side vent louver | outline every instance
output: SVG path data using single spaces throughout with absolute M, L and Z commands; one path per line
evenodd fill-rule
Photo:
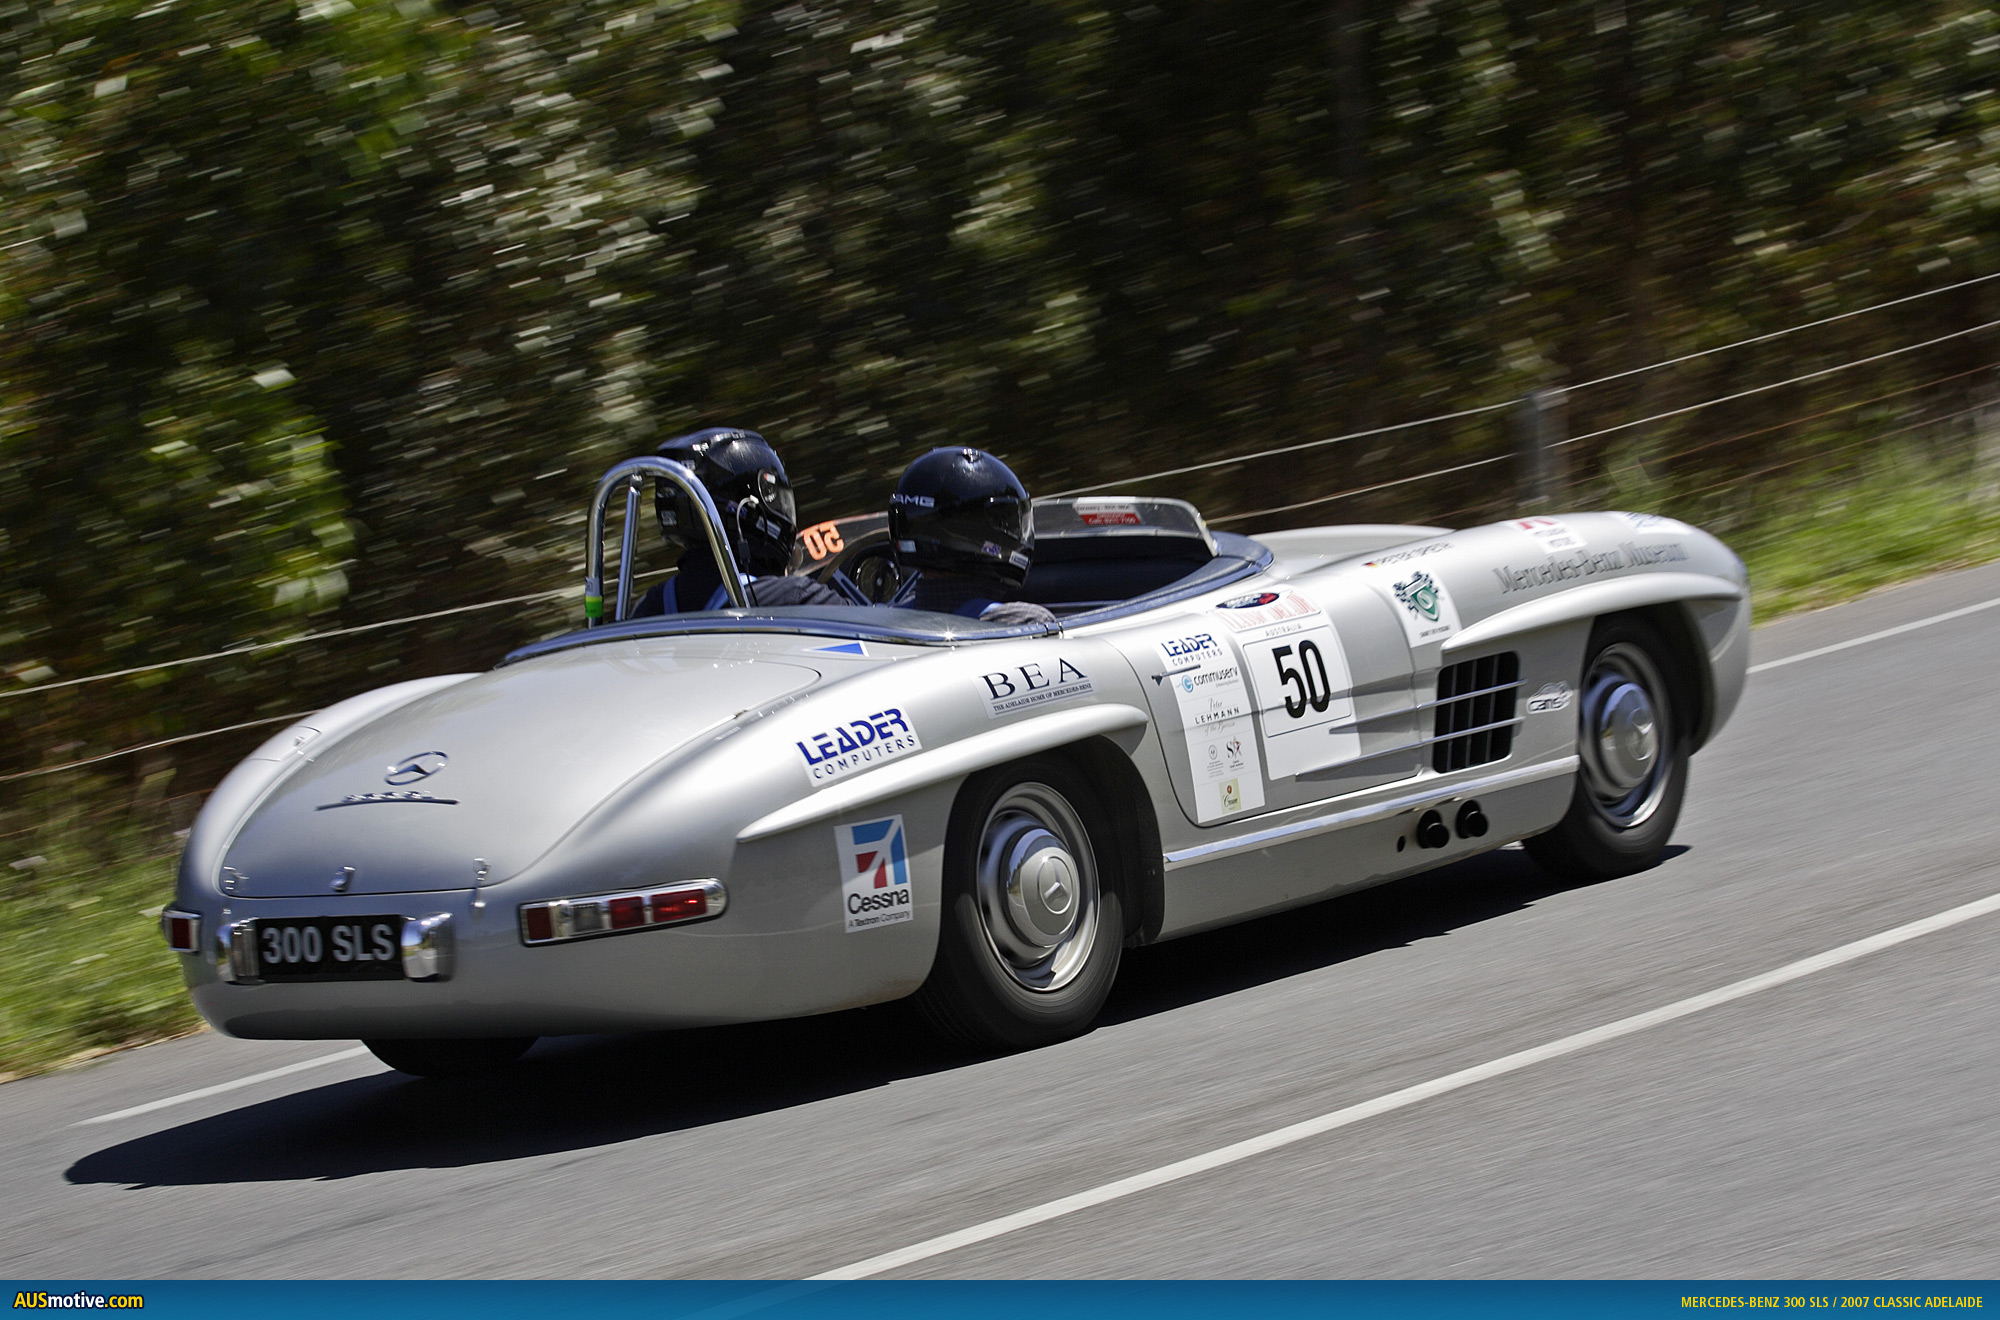
M 1518 653 L 1507 652 L 1450 665 L 1439 670 L 1433 758 L 1435 771 L 1445 773 L 1507 758 L 1511 751 L 1519 677 Z

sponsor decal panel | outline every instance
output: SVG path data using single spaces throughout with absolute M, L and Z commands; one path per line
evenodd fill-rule
M 794 741 L 814 789 L 922 749 L 919 735 L 900 708 L 891 707 L 822 728 Z
M 847 934 L 913 920 L 914 907 L 903 818 L 898 814 L 884 818 L 840 825 L 834 828 L 842 866 L 841 902 Z
M 1079 499 L 1074 506 L 1076 514 L 1082 524 L 1090 527 L 1109 526 L 1138 526 L 1144 522 L 1133 502 L 1122 500 L 1091 500 Z
M 980 675 L 981 694 L 991 719 L 1016 714 L 1047 704 L 1089 695 L 1095 691 L 1093 682 L 1075 662 L 1059 656 L 1053 662 L 1032 662 Z
M 1319 615 L 1319 608 L 1296 590 L 1256 592 L 1222 601 L 1216 605 L 1217 615 L 1227 627 L 1237 634 L 1265 635 L 1265 630 Z
M 1412 649 L 1425 644 L 1441 641 L 1459 630 L 1460 622 L 1456 608 L 1445 585 L 1424 568 L 1412 568 L 1408 572 L 1393 575 L 1389 588 L 1396 602 L 1398 616 L 1404 627 L 1408 644 Z
M 1574 691 L 1566 682 L 1556 681 L 1544 685 L 1533 693 L 1527 700 L 1528 713 L 1558 712 L 1569 708 Z
M 1552 554 L 1585 548 L 1585 539 L 1566 524 L 1555 518 L 1538 516 L 1511 520 L 1506 525 L 1530 537 L 1542 552 Z
M 1503 594 L 1529 591 L 1621 572 L 1633 566 L 1686 561 L 1689 557 L 1679 542 L 1663 542 L 1646 545 L 1629 542 L 1600 552 L 1582 551 L 1572 555 L 1549 558 L 1541 563 L 1525 567 L 1503 565 L 1492 569 Z
M 1453 543 L 1448 540 L 1430 542 L 1407 549 L 1381 555 L 1364 563 L 1363 567 L 1372 568 L 1400 565 L 1424 559 L 1452 548 Z
M 1219 602 L 1216 614 L 1237 636 L 1259 714 L 1265 770 L 1274 781 L 1359 758 L 1360 735 L 1353 725 L 1352 680 L 1343 645 L 1318 605 L 1299 591 L 1288 589 Z
M 1194 625 L 1159 642 L 1157 648 L 1166 672 L 1157 680 L 1172 687 L 1182 723 L 1184 744 L 1194 791 L 1194 815 L 1203 824 L 1262 807 L 1264 800 L 1263 768 L 1255 742 L 1251 701 L 1238 659 L 1223 634 Z
M 1263 737 L 1263 752 L 1268 775 L 1275 780 L 1354 760 L 1360 755 L 1360 737 L 1354 725 L 1351 670 L 1338 635 L 1315 605 L 1310 616 L 1283 618 L 1240 639 L 1244 661 L 1255 695 Z
M 1628 562 L 1635 565 L 1645 565 L 1672 562 L 1685 562 L 1689 557 L 1679 542 L 1667 542 L 1644 545 L 1628 542 L 1620 546 Z

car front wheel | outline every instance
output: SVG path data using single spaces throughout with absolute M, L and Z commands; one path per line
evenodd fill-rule
M 1122 947 L 1123 913 L 1116 883 L 1107 882 L 1104 815 L 1091 785 L 1066 761 L 1045 755 L 997 768 L 967 782 L 953 808 L 945 850 L 943 904 L 938 950 L 930 975 L 914 999 L 925 1020 L 946 1037 L 980 1048 L 1018 1049 L 1049 1043 L 1085 1031 L 1103 1005 L 1115 977 Z
M 1666 674 L 1668 648 L 1657 630 L 1638 618 L 1613 618 L 1600 621 L 1590 638 L 1579 702 L 1578 754 L 1580 766 L 1568 812 L 1553 830 L 1525 841 L 1527 850 L 1542 866 L 1568 879 L 1592 881 L 1627 875 L 1657 864 L 1676 825 L 1687 781 L 1687 759 Z

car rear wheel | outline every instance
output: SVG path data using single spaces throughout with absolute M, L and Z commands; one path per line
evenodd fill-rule
M 1108 996 L 1122 952 L 1123 916 L 1118 888 L 1103 869 L 1113 860 L 1104 850 L 1110 835 L 1097 796 L 1083 776 L 1061 758 L 1037 757 L 987 772 L 965 784 L 953 809 L 945 850 L 943 908 L 937 956 L 914 1001 L 927 1022 L 948 1038 L 980 1048 L 1022 1049 L 1059 1040 L 1086 1030 Z
M 415 1076 L 437 1078 L 463 1076 L 504 1068 L 519 1059 L 537 1041 L 535 1037 L 457 1040 L 452 1038 L 367 1040 L 363 1042 L 376 1057 L 392 1068 Z
M 1614 878 L 1645 869 L 1659 862 L 1677 821 L 1687 781 L 1687 758 L 1667 677 L 1668 646 L 1657 630 L 1638 618 L 1614 618 L 1601 621 L 1592 633 L 1579 701 L 1578 755 L 1581 762 L 1568 812 L 1555 829 L 1526 841 L 1525 847 L 1543 867 L 1568 878 L 1586 881 Z

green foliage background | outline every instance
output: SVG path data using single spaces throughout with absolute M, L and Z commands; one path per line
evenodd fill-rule
M 910 457 L 944 441 L 991 447 L 1043 492 L 1522 396 L 1998 269 L 2000 15 L 1968 0 L 1844 4 L 1302 0 L 1104 8 L 1077 0 L 538 0 L 43 0 L 0 7 L 0 774 L 316 705 L 385 678 L 477 665 L 574 614 L 569 599 L 447 618 L 61 692 L 6 698 L 7 688 L 574 584 L 584 497 L 606 463 L 699 423 L 757 426 L 787 454 L 808 518 L 875 508 Z M 1794 508 L 1786 482 L 1835 483 L 1873 469 L 1870 437 L 1938 417 L 1962 420 L 1913 432 L 1921 462 L 1976 466 L 1991 337 L 1976 336 L 1569 448 L 1570 500 L 1661 506 L 1746 537 Z M 1264 518 L 1239 515 L 1509 451 L 1510 416 L 1491 413 L 1155 484 L 1236 528 L 1342 519 L 1466 522 L 1506 512 L 1518 494 L 1504 464 Z M 2000 294 L 1983 285 L 1570 395 L 1571 435 L 1881 352 L 2000 316 Z M 258 733 L 136 757 L 120 776 L 199 790 Z
M 756 426 L 785 452 L 809 519 L 875 508 L 912 456 L 946 441 L 993 448 L 1044 492 L 1522 397 L 2000 270 L 2000 15 L 1971 0 L 1861 0 L 1837 7 L 1719 0 L 1199 0 L 1118 8 L 1073 0 L 0 0 L 0 775 L 320 705 L 381 681 L 488 664 L 510 645 L 573 621 L 571 595 L 46 693 L 7 694 L 54 680 L 577 584 L 584 498 L 607 463 L 702 423 Z M 1990 335 L 1974 335 L 1640 428 L 1604 429 L 2000 319 L 2000 281 L 1570 393 L 1567 502 L 1671 510 L 1733 538 L 1784 606 L 1891 579 L 1912 565 L 1988 555 L 2000 534 Z M 13 969 L 0 993 L 0 1070 L 181 1026 L 186 1004 L 138 954 L 197 794 L 267 729 L 107 762 L 100 775 L 0 780 L 1 897 Z M 1481 521 L 1518 504 L 1506 463 L 1269 516 L 1258 511 L 1510 452 L 1510 415 L 1494 412 L 1151 484 L 1236 529 L 1338 520 Z

